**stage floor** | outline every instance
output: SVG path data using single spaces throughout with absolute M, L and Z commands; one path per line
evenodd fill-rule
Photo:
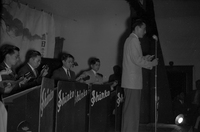
M 189 131 L 191 127 L 190 126 L 186 126 L 182 125 L 184 126 L 180 126 L 173 124 L 157 124 L 157 132 L 189 132 Z M 140 131 L 138 132 L 155 132 L 155 125 L 153 124 L 140 124 Z M 191 130 L 190 132 L 192 132 Z
M 157 124 L 157 132 L 192 132 L 194 131 L 190 131 L 190 128 L 192 127 L 188 126 L 180 126 L 173 124 Z M 155 132 L 155 125 L 153 124 L 140 124 L 139 132 Z M 115 131 L 113 127 L 112 127 L 109 132 L 117 132 L 119 131 Z

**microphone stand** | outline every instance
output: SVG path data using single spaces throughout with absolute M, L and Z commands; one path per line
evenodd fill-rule
M 155 132 L 157 132 L 157 127 L 158 113 L 158 100 L 159 100 L 157 96 L 157 66 L 155 66 Z M 155 58 L 157 58 L 157 37 L 155 40 Z

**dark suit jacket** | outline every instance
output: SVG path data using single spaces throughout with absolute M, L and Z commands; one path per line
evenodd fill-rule
M 24 77 L 25 74 L 30 73 L 28 77 L 28 78 L 31 77 L 31 78 L 26 84 L 22 85 L 20 91 L 22 90 L 26 90 L 25 89 L 40 85 L 41 85 L 42 77 L 38 76 L 38 73 L 36 69 L 37 76 L 36 77 L 33 71 L 29 65 L 27 64 L 26 64 L 21 68 L 19 69 L 18 74 L 19 79 L 20 77 Z
M 57 84 L 57 81 L 61 80 L 64 81 L 75 81 L 75 72 L 71 70 L 70 71 L 70 75 L 71 77 L 68 76 L 63 68 L 64 67 L 61 67 L 57 69 L 53 72 L 53 74 L 51 78 L 55 80 Z

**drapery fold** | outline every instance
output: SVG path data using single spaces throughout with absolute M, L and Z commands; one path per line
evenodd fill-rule
M 3 13 L 1 23 L 1 37 L 0 41 L 1 41 L 0 45 L 4 44 L 5 43 L 9 43 L 18 46 L 20 49 L 20 55 L 21 61 L 22 63 L 25 59 L 26 52 L 30 49 L 34 49 L 40 51 L 43 57 L 53 58 L 54 54 L 55 40 L 55 28 L 53 15 L 48 13 L 31 8 L 27 5 L 21 4 L 22 3 L 17 3 L 13 1 L 9 6 L 5 5 L 3 5 Z M 5 3 L 9 3 L 9 0 L 5 0 Z

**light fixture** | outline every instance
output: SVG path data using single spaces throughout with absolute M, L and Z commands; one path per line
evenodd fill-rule
M 184 115 L 182 114 L 178 114 L 180 115 L 176 116 L 175 120 L 175 124 L 178 125 L 179 125 L 183 124 L 185 119 L 184 120 Z

